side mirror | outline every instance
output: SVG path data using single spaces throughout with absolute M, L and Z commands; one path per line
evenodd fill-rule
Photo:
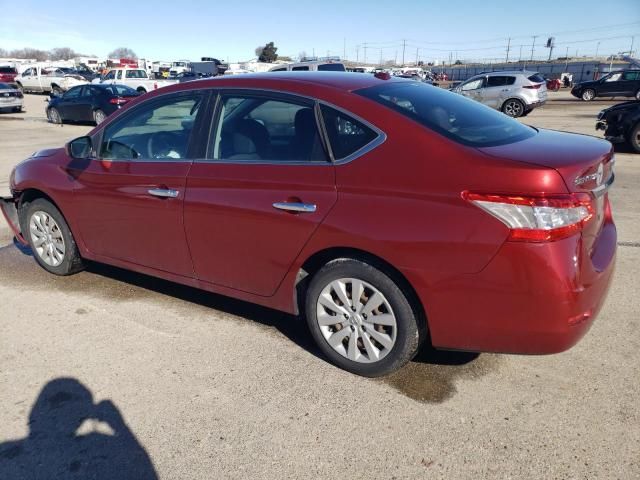
M 75 159 L 86 159 L 90 157 L 92 149 L 92 142 L 91 137 L 87 136 L 83 136 L 75 139 L 71 141 L 65 145 L 65 150 L 68 156 Z

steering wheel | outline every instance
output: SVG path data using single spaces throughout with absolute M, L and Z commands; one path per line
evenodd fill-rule
M 177 134 L 170 132 L 159 132 L 149 136 L 147 143 L 147 151 L 149 158 L 153 159 L 168 158 L 182 158 L 182 152 L 178 151 L 178 145 L 180 145 L 179 137 Z

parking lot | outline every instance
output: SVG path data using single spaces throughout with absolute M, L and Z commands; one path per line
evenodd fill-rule
M 105 453 L 115 479 L 133 444 L 146 450 L 158 478 L 470 478 L 640 478 L 640 388 L 637 379 L 640 368 L 640 304 L 637 297 L 640 259 L 640 156 L 622 148 L 616 154 L 616 182 L 610 194 L 618 230 L 619 246 L 615 278 L 604 308 L 587 337 L 569 352 L 550 356 L 519 356 L 425 351 L 401 371 L 381 379 L 360 378 L 331 366 L 315 347 L 302 321 L 288 315 L 99 264 L 71 277 L 53 277 L 37 266 L 29 251 L 16 245 L 4 221 L 0 222 L 0 442 L 24 439 L 41 416 L 55 415 L 56 405 L 35 402 L 44 386 L 57 379 L 70 386 L 76 380 L 91 391 L 93 404 L 110 399 L 124 421 L 121 431 L 111 431 L 116 423 L 96 413 L 73 419 L 65 416 L 69 431 L 105 431 L 132 439 Z M 8 194 L 8 176 L 14 165 L 40 147 L 57 146 L 94 128 L 87 125 L 53 125 L 45 122 L 44 95 L 25 95 L 25 113 L 0 115 L 0 194 Z M 618 102 L 606 99 L 585 103 L 564 92 L 549 92 L 549 103 L 521 120 L 533 126 L 601 136 L 593 130 L 597 111 Z M 76 458 L 71 454 L 54 464 L 71 478 Z M 42 447 L 59 440 L 53 436 L 39 440 Z M 16 448 L 11 455 L 26 455 L 29 450 Z

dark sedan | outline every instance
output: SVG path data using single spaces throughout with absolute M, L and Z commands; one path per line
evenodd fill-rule
M 66 121 L 79 122 L 93 122 L 100 124 L 108 116 L 120 108 L 129 101 L 141 94 L 131 88 L 124 85 L 110 84 L 90 84 L 73 87 L 61 96 L 52 96 L 46 110 L 48 120 L 53 123 L 59 124 Z
M 640 102 L 635 101 L 631 101 L 612 106 L 600 112 L 598 116 L 598 121 L 596 125 L 596 130 L 604 130 L 606 139 L 614 143 L 627 143 L 638 153 L 640 153 Z
M 598 80 L 583 82 L 575 85 L 571 91 L 572 95 L 585 101 L 590 101 L 597 97 L 634 97 L 640 101 L 640 70 L 625 70 L 623 71 L 615 71 L 608 74 Z

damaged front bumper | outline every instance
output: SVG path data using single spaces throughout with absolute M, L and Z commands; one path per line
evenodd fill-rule
M 24 245 L 28 244 L 21 232 L 16 201 L 14 197 L 0 197 L 0 208 L 9 226 L 15 235 L 17 240 Z

